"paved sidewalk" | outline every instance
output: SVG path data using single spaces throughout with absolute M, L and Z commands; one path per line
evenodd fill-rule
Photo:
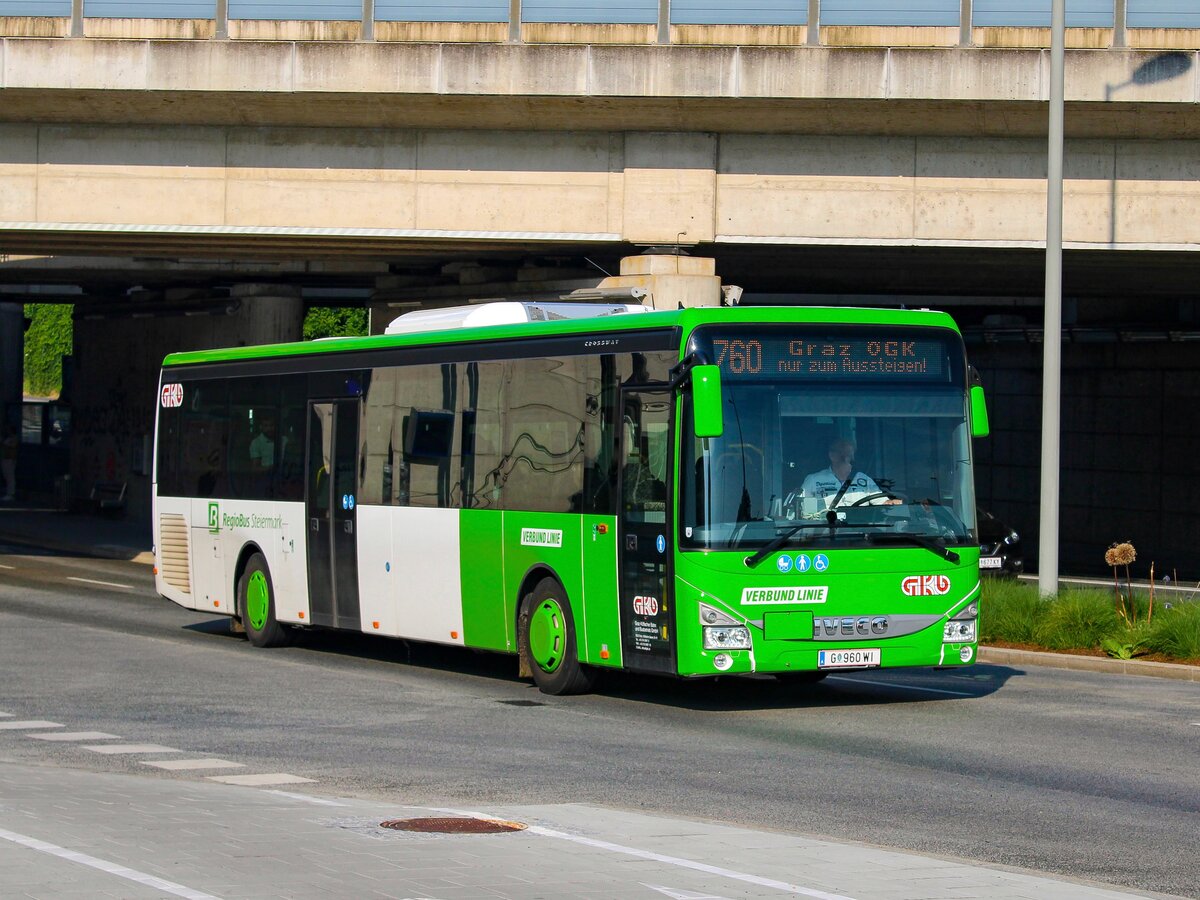
M 1043 876 L 1035 873 L 765 831 L 574 804 L 471 809 L 404 806 L 402 802 L 335 798 L 297 791 L 252 789 L 172 776 L 142 777 L 0 763 L 0 894 L 40 898 L 87 897 L 294 898 L 371 897 L 509 900 L 631 898 L 691 900 L 804 897 L 820 900 L 932 900 L 1054 898 L 1058 900 L 1103 900 L 1156 895 Z M 470 816 L 474 813 L 525 825 L 524 830 L 495 834 L 439 834 L 389 830 L 380 823 L 397 819 Z
M 0 505 L 0 542 L 31 546 L 87 556 L 128 560 L 153 565 L 152 542 L 149 523 L 122 518 L 115 518 L 7 503 Z

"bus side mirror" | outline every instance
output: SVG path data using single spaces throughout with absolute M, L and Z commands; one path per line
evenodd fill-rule
M 973 385 L 970 389 L 970 408 L 972 436 L 976 438 L 987 437 L 990 432 L 988 416 L 983 386 Z
M 723 407 L 720 369 L 715 365 L 706 364 L 693 367 L 691 371 L 694 429 L 696 436 L 700 438 L 717 438 L 723 433 Z

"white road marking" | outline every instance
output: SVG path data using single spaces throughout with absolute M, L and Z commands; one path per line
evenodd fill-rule
M 94 740 L 117 739 L 121 736 L 95 731 L 87 732 L 59 732 L 30 734 L 25 736 L 35 739 L 46 741 L 77 741 Z
M 155 744 L 107 744 L 105 745 L 85 746 L 84 749 L 94 752 L 110 755 L 123 754 L 158 753 L 177 753 L 184 752 L 178 749 Z
M 16 567 L 8 565 L 2 564 L 0 564 L 0 569 L 10 570 L 14 570 L 15 568 Z
M 42 720 L 16 720 L 0 722 L 0 730 L 21 730 L 45 728 L 60 728 L 65 727 L 60 723 Z
M 257 774 L 222 776 L 207 776 L 208 780 L 234 785 L 255 786 L 278 784 L 314 783 L 316 780 L 285 773 L 271 773 L 269 774 Z
M 208 758 L 206 759 L 196 759 L 153 761 L 141 761 L 141 764 L 168 770 L 191 770 L 237 768 L 244 767 L 244 764 L 221 759 Z
M 289 792 L 285 791 L 268 789 L 263 792 L 268 793 L 317 805 L 339 807 L 344 807 L 346 804 L 337 801 Z
M 539 826 L 529 826 L 525 832 L 576 843 L 600 849 L 688 869 L 760 886 L 788 892 L 817 900 L 853 900 L 847 896 L 818 890 L 686 859 L 557 831 Z M 483 813 L 445 808 L 432 808 L 434 811 L 477 818 L 488 821 L 505 821 Z
M 875 681 L 856 678 L 838 677 L 829 677 L 829 681 L 840 681 L 845 683 L 862 684 L 907 690 L 928 692 L 953 696 L 968 697 L 976 697 L 980 695 L 972 693 L 929 688 L 897 683 Z
M 30 837 L 0 829 L 0 838 L 25 847 L 99 870 L 149 887 L 155 890 L 191 900 L 219 900 L 212 895 L 107 861 Z
M 13 714 L 6 712 L 0 712 L 0 718 L 9 718 L 13 717 Z
M 134 590 L 133 586 L 128 585 L 72 576 L 68 576 L 67 580 L 110 587 L 118 588 L 126 590 Z
M 681 889 L 674 889 L 642 882 L 642 886 L 662 894 L 675 900 L 730 900 L 715 894 L 694 892 Z

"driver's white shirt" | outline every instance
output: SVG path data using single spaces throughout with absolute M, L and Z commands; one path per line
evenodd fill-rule
M 823 507 L 827 507 L 840 490 L 843 482 L 830 468 L 808 475 L 801 486 L 804 499 L 824 499 Z M 860 471 L 856 471 L 846 492 L 842 498 L 841 505 L 848 505 L 869 495 L 881 493 L 880 488 L 869 476 Z

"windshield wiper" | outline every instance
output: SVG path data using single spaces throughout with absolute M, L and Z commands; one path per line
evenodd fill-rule
M 817 528 L 829 528 L 827 524 L 811 522 L 804 522 L 793 525 L 773 539 L 744 561 L 747 566 L 753 568 L 769 555 L 784 546 L 801 530 Z M 806 536 L 805 540 L 809 540 L 812 536 Z
M 840 528 L 850 528 L 857 532 L 867 528 L 879 528 L 894 527 L 889 524 L 851 524 L 838 520 L 830 522 L 807 522 L 799 523 L 790 527 L 765 545 L 754 554 L 746 558 L 744 562 L 747 566 L 752 568 L 756 566 L 765 558 L 788 543 L 800 531 L 806 529 L 815 529 L 833 531 Z M 806 543 L 811 541 L 816 535 L 806 535 L 802 540 Z
M 908 533 L 875 533 L 867 536 L 867 540 L 872 543 L 883 543 L 906 544 L 922 547 L 952 563 L 957 563 L 961 560 L 959 554 L 946 547 L 944 541 L 939 541 L 926 536 Z

